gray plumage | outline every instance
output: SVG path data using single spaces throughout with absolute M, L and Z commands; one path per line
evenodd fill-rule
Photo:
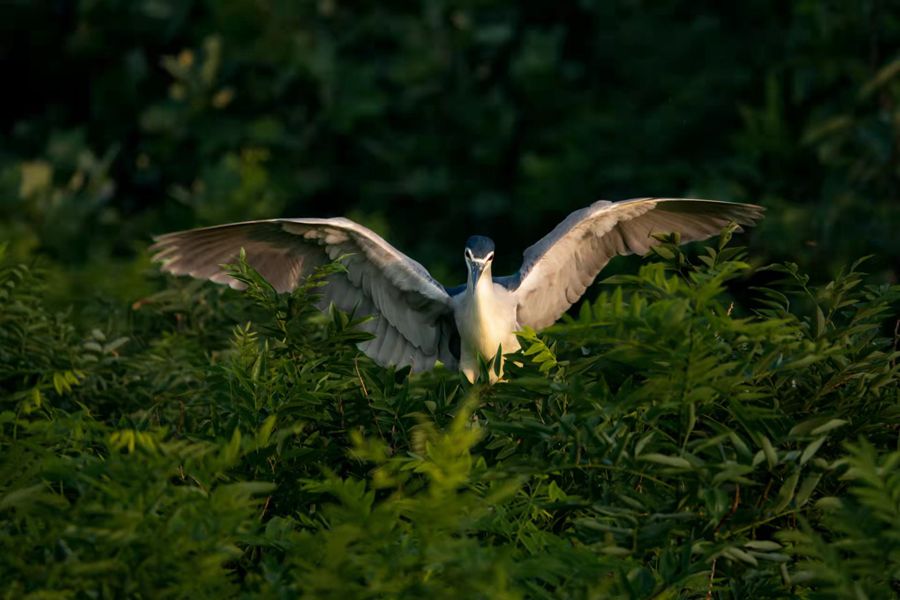
M 707 200 L 645 198 L 613 203 L 602 200 L 573 213 L 537 243 L 525 250 L 520 272 L 508 277 L 493 278 L 490 271 L 495 246 L 489 238 L 472 235 L 465 247 L 464 258 L 468 266 L 467 285 L 449 290 L 433 279 L 423 266 L 401 253 L 374 232 L 348 219 L 277 219 L 218 226 L 168 234 L 156 238 L 154 260 L 162 262 L 162 270 L 240 287 L 219 265 L 235 261 L 241 248 L 246 249 L 247 261 L 281 293 L 292 290 L 317 267 L 343 256 L 347 272 L 334 274 L 322 289 L 321 309 L 333 303 L 342 310 L 375 317 L 363 326 L 376 337 L 359 347 L 380 365 L 410 366 L 417 371 L 431 369 L 438 359 L 450 368 L 459 367 L 471 381 L 477 376 L 477 356 L 491 358 L 501 347 L 504 354 L 519 348 L 515 332 L 525 325 L 539 330 L 555 322 L 582 294 L 613 256 L 634 253 L 642 255 L 659 242 L 651 234 L 677 231 L 684 243 L 713 237 L 729 224 L 752 225 L 762 218 L 762 207 Z
M 518 273 L 501 280 L 504 286 L 515 292 L 518 302 L 518 320 L 520 325 L 540 329 L 553 324 L 584 292 L 611 258 L 617 255 L 645 254 L 658 243 L 653 234 L 675 232 L 680 234 L 682 243 L 703 240 L 718 234 L 732 221 L 740 225 L 753 225 L 763 217 L 764 209 L 760 206 L 708 200 L 661 198 L 642 198 L 618 202 L 598 201 L 583 209 L 573 212 L 547 235 L 524 251 L 522 265 Z
M 431 369 L 437 359 L 453 369 L 458 362 L 449 348 L 455 333 L 449 296 L 443 286 L 435 281 L 424 267 L 400 252 L 371 230 L 345 218 L 321 219 L 309 218 L 256 221 L 197 229 L 159 236 L 151 249 L 165 272 L 205 279 L 240 289 L 243 285 L 221 269 L 222 264 L 235 262 L 242 247 L 248 261 L 278 292 L 289 292 L 318 267 L 344 256 L 346 272 L 331 275 L 321 290 L 320 308 L 325 309 L 331 303 L 345 311 L 374 318 L 362 326 L 376 337 L 359 347 L 381 365 L 411 366 L 416 371 Z

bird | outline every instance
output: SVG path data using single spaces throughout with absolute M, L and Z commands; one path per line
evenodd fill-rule
M 602 199 L 570 214 L 549 233 L 524 251 L 520 269 L 514 275 L 497 277 L 491 273 L 496 244 L 488 237 L 473 234 L 464 244 L 463 257 L 466 267 L 466 283 L 453 288 L 442 285 L 418 262 L 405 255 L 373 231 L 347 218 L 276 218 L 193 229 L 156 236 L 150 250 L 164 272 L 204 279 L 242 289 L 244 284 L 230 275 L 222 266 L 235 261 L 243 249 L 247 262 L 281 294 L 294 290 L 318 268 L 340 259 L 345 268 L 328 276 L 316 306 L 324 311 L 332 304 L 341 310 L 367 319 L 360 326 L 372 336 L 358 347 L 381 366 L 410 367 L 413 373 L 430 370 L 439 362 L 449 369 L 458 369 L 473 384 L 480 377 L 480 361 L 492 361 L 499 355 L 499 369 L 489 372 L 492 383 L 501 377 L 503 357 L 521 348 L 517 333 L 527 327 L 539 331 L 553 324 L 580 298 L 610 260 L 617 255 L 643 255 L 660 242 L 655 234 L 678 233 L 682 243 L 707 239 L 734 222 L 738 227 L 755 225 L 764 215 L 762 206 L 713 200 L 647 197 L 613 202 Z

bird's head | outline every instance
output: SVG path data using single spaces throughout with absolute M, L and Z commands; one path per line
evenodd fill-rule
M 494 243 L 490 238 L 475 235 L 469 238 L 466 243 L 464 254 L 469 273 L 472 286 L 476 286 L 483 272 L 486 271 L 490 274 L 490 266 L 494 256 Z

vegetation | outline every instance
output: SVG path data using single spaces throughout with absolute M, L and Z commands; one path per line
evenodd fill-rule
M 790 260 L 823 282 L 863 255 L 874 255 L 868 269 L 884 281 L 900 277 L 898 110 L 900 103 L 900 13 L 894 0 L 844 2 L 756 0 L 729 3 L 674 0 L 563 0 L 548 8 L 545 2 L 444 0 L 395 6 L 334 0 L 71 0 L 2 3 L 1 20 L 18 25 L 0 40 L 7 76 L 16 86 L 0 119 L 0 237 L 11 240 L 9 253 L 23 261 L 35 250 L 59 263 L 52 291 L 63 305 L 95 295 L 130 302 L 150 291 L 143 273 L 148 265 L 132 260 L 155 234 L 196 226 L 275 216 L 348 216 L 360 220 L 419 260 L 448 285 L 459 283 L 459 247 L 472 232 L 491 235 L 498 244 L 497 271 L 517 269 L 520 252 L 570 212 L 600 198 L 683 196 L 761 203 L 771 210 L 749 245 L 755 264 Z
M 770 268 L 784 278 L 756 292 L 752 313 L 738 314 L 727 290 L 750 269 L 737 249 L 726 247 L 727 234 L 693 265 L 674 244 L 659 247 L 664 260 L 643 265 L 638 275 L 616 277 L 612 288 L 541 338 L 528 333 L 507 381 L 493 386 L 470 386 L 459 374 L 442 369 L 417 377 L 378 367 L 355 351 L 361 335 L 345 313 L 319 314 L 309 303 L 318 281 L 282 297 L 244 263 L 234 272 L 251 286 L 246 294 L 180 281 L 142 303 L 130 322 L 80 335 L 68 316 L 43 307 L 41 272 L 22 266 L 6 267 L 0 277 L 0 387 L 3 391 L 0 566 L 8 597 L 216 596 L 228 595 L 378 597 L 795 597 L 891 598 L 900 584 L 900 454 L 897 447 L 900 369 L 896 344 L 881 328 L 900 302 L 900 286 L 866 286 L 855 269 L 822 288 L 811 288 L 794 266 Z
M 0 60 L 9 83 L 0 132 L 0 598 L 240 597 L 731 598 L 895 598 L 900 592 L 900 235 L 900 11 L 893 0 L 693 2 L 447 0 L 400 4 L 322 0 L 40 0 L 0 3 Z M 568 213 L 598 198 L 618 199 L 648 195 L 704 197 L 763 204 L 768 217 L 733 247 L 728 230 L 704 247 L 680 248 L 669 239 L 652 258 L 619 258 L 563 322 L 544 332 L 522 331 L 523 348 L 502 384 L 476 387 L 444 368 L 420 375 L 378 367 L 356 350 L 362 334 L 355 316 L 311 308 L 321 277 L 289 296 L 279 296 L 245 263 L 232 267 L 250 285 L 246 293 L 160 275 L 145 252 L 153 234 L 201 225 L 275 216 L 350 216 L 383 234 L 450 286 L 461 281 L 461 245 L 470 233 L 487 233 L 497 241 L 497 271 L 515 270 L 520 252 Z

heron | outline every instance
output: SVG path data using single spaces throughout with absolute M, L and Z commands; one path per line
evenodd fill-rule
M 340 259 L 345 268 L 328 276 L 316 305 L 324 311 L 330 306 L 367 318 L 360 327 L 373 335 L 358 347 L 381 366 L 408 367 L 414 372 L 432 369 L 438 361 L 448 368 L 460 370 L 473 384 L 481 373 L 479 360 L 490 362 L 499 357 L 499 369 L 490 373 L 492 383 L 502 374 L 503 356 L 521 348 L 516 334 L 528 326 L 537 332 L 555 323 L 583 294 L 613 256 L 631 254 L 643 255 L 660 242 L 655 234 L 678 233 L 683 243 L 708 239 L 730 224 L 750 226 L 761 220 L 764 209 L 757 205 L 684 198 L 639 198 L 615 202 L 601 200 L 570 214 L 549 233 L 524 251 L 521 268 L 514 275 L 498 277 L 491 272 L 496 247 L 491 239 L 477 234 L 468 238 L 463 251 L 467 279 L 465 284 L 449 288 L 436 281 L 422 265 L 404 254 L 373 231 L 347 218 L 282 218 L 243 222 L 176 232 L 156 237 L 151 249 L 164 272 L 209 280 L 239 289 L 245 286 L 223 269 L 223 264 L 234 262 L 243 248 L 247 262 L 280 293 L 294 290 L 319 267 Z

